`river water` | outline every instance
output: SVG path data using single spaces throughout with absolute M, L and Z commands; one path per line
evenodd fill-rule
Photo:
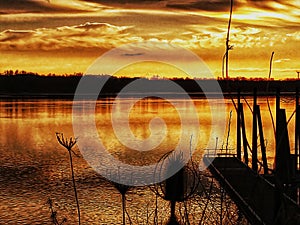
M 68 151 L 57 143 L 55 132 L 63 132 L 66 137 L 77 136 L 79 143 L 81 136 L 73 132 L 72 108 L 73 100 L 47 99 L 2 99 L 0 103 L 0 210 L 0 224 L 51 224 L 49 205 L 46 200 L 51 197 L 59 219 L 68 218 L 67 224 L 75 224 L 77 217 L 69 165 Z M 115 133 L 119 132 L 124 136 L 122 125 L 126 131 L 122 118 L 122 109 L 133 100 L 129 98 L 116 101 L 111 98 L 98 100 L 94 111 L 85 111 L 84 115 L 88 120 L 91 114 L 95 115 L 95 123 L 99 133 L 90 135 L 92 139 L 100 138 L 107 151 L 114 157 L 123 162 L 134 165 L 143 165 L 157 162 L 163 154 L 176 148 L 183 132 L 187 132 L 184 138 L 191 138 L 192 146 L 195 150 L 196 158 L 210 149 L 219 148 L 225 148 L 229 151 L 235 151 L 236 135 L 236 116 L 231 99 L 213 99 L 213 107 L 203 98 L 193 99 L 200 126 L 187 122 L 186 131 L 182 131 L 182 118 L 179 112 L 186 118 L 195 116 L 190 104 L 183 99 L 173 99 L 175 106 L 162 99 L 148 98 L 137 101 L 128 114 L 129 127 L 134 137 L 140 140 L 147 138 L 154 131 L 151 141 L 160 143 L 149 152 L 145 151 L 134 151 L 120 141 Z M 79 157 L 73 155 L 75 173 L 81 210 L 82 224 L 122 224 L 122 208 L 120 195 L 113 185 L 92 169 L 76 145 L 73 150 Z M 127 198 L 128 223 L 137 224 L 155 224 L 154 216 L 160 225 L 165 223 L 168 217 L 169 209 L 168 202 L 156 197 L 155 193 L 148 187 L 136 187 L 129 190 Z M 217 193 L 210 201 L 209 207 L 205 207 L 205 197 L 199 193 L 189 205 L 189 217 L 192 224 L 198 224 L 202 217 L 202 224 L 218 224 L 217 216 L 213 218 L 207 215 L 217 215 L 218 203 Z M 266 98 L 261 96 L 258 100 L 261 110 L 268 163 L 272 168 L 274 157 L 274 132 Z M 247 98 L 243 101 L 245 114 L 247 138 L 251 145 L 251 133 L 252 119 L 250 110 L 247 103 L 252 107 L 252 98 Z M 222 112 L 214 112 L 223 102 L 225 107 L 223 125 L 215 124 L 211 116 L 212 111 L 220 116 Z M 282 98 L 281 107 L 286 109 L 288 119 L 294 111 L 294 100 L 290 98 Z M 152 123 L 153 127 L 149 126 L 150 120 L 159 116 L 165 123 L 165 136 L 162 140 L 159 124 Z M 290 148 L 294 150 L 294 117 L 289 123 Z M 113 112 L 120 128 L 114 130 L 111 122 Z M 274 113 L 275 105 L 275 98 L 269 97 L 270 106 Z M 237 215 L 236 208 L 232 206 L 229 213 Z M 179 218 L 183 205 L 179 205 L 177 213 Z M 207 181 L 203 181 L 203 187 L 208 185 L 210 179 L 208 175 Z M 243 224 L 244 219 L 237 219 L 236 224 Z M 92 104 L 86 101 L 75 104 Z M 159 211 L 155 217 L 155 206 Z

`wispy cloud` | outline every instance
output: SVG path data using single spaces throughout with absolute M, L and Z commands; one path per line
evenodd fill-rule
M 230 3 L 230 0 L 162 0 L 126 0 L 128 1 L 120 0 L 109 0 L 111 1 L 103 0 L 83 0 L 81 1 L 96 3 L 106 5 L 111 5 L 120 7 L 125 8 L 151 8 L 164 9 L 171 8 L 183 10 L 193 10 L 214 11 L 218 12 L 223 11 L 228 11 Z M 278 9 L 283 9 L 289 7 L 297 7 L 297 0 L 291 0 L 287 1 L 281 0 L 234 0 L 234 7 L 237 8 L 245 6 L 249 6 L 262 9 L 271 10 Z
M 80 1 L 78 0 L 69 0 L 67 4 L 64 0 L 59 1 L 55 0 L 0 0 L 0 14 L 19 13 L 51 13 L 58 12 L 56 13 L 68 12 L 80 12 L 88 10 L 84 3 L 80 5 Z
M 194 9 L 210 11 L 224 11 L 228 10 L 230 5 L 230 1 L 220 0 L 199 0 L 197 1 L 167 1 L 169 2 L 165 5 L 168 7 L 181 9 L 188 10 L 194 10 Z
M 137 32 L 137 28 L 133 26 L 118 26 L 105 23 L 88 22 L 83 24 L 71 26 L 65 26 L 54 28 L 41 28 L 30 30 L 6 30 L 0 33 L 0 50 L 7 50 L 21 51 L 28 50 L 30 51 L 72 49 L 79 51 L 86 49 L 101 49 L 108 50 L 123 44 L 136 42 L 147 41 L 167 43 L 175 44 L 192 50 L 196 52 L 202 52 L 202 56 L 209 57 L 218 54 L 220 58 L 224 52 L 224 45 L 226 37 L 226 27 L 222 28 L 212 28 L 208 26 L 196 25 L 191 25 L 181 28 L 189 31 L 178 35 L 175 30 L 172 32 L 161 32 L 159 36 L 151 33 L 144 34 Z M 278 32 L 277 30 L 256 28 L 256 27 L 239 26 L 232 28 L 230 42 L 234 47 L 233 54 L 242 52 L 249 56 L 258 54 L 268 48 L 284 49 L 286 45 L 297 41 L 297 32 L 287 34 Z M 143 54 L 139 52 L 135 54 Z
M 286 58 L 281 58 L 283 59 L 278 59 L 274 61 L 274 63 L 278 63 L 287 62 L 291 60 L 292 59 Z
M 105 23 L 88 23 L 72 26 L 66 26 L 54 28 L 41 28 L 33 30 L 6 30 L 0 33 L 0 50 L 54 50 L 66 48 L 75 48 L 75 49 L 96 47 L 109 49 L 123 42 L 134 41 L 133 37 L 129 37 L 127 32 L 130 28 L 130 26 L 116 26 Z
M 297 32 L 289 33 L 288 32 L 287 36 L 292 38 L 293 40 L 300 41 L 300 31 L 295 31 Z

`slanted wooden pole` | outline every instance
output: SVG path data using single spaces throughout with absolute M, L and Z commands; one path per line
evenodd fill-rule
M 240 119 L 241 121 L 240 106 L 240 91 L 238 91 L 238 100 L 237 117 L 237 157 L 240 161 L 241 159 L 241 123 Z
M 249 160 L 248 159 L 247 144 L 248 146 L 246 135 L 245 123 L 244 114 L 243 107 L 242 103 L 240 103 L 240 107 L 241 123 L 242 135 L 243 141 L 244 157 L 245 164 L 248 165 Z
M 264 170 L 264 174 L 268 174 L 268 167 L 266 153 L 266 149 L 264 141 L 263 127 L 262 122 L 260 110 L 260 106 L 258 105 L 256 106 L 258 126 L 259 130 L 260 142 L 262 158 Z
M 257 102 L 257 90 L 255 87 L 253 95 L 253 116 L 252 133 L 252 169 L 256 172 L 258 171 L 258 167 L 257 162 L 258 161 L 257 156 L 257 106 L 256 108 Z

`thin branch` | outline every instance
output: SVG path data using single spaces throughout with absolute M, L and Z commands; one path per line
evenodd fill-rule
M 271 109 L 270 105 L 269 100 L 268 94 L 267 95 L 267 102 L 268 108 L 270 115 L 272 123 L 273 130 L 274 136 L 275 137 L 276 135 L 276 131 L 274 119 Z M 269 75 L 268 77 L 267 90 L 266 89 L 267 93 L 268 93 L 269 89 L 269 82 L 271 77 L 272 71 L 272 64 L 274 53 L 275 52 L 272 52 L 270 60 Z
M 225 55 L 226 59 L 226 76 L 227 80 L 229 77 L 228 70 L 229 54 L 228 56 L 229 50 L 231 50 L 233 46 L 231 46 L 229 45 L 230 37 L 230 31 L 232 18 L 233 4 L 233 0 L 230 0 L 230 14 L 228 24 L 227 34 L 226 41 L 226 51 Z

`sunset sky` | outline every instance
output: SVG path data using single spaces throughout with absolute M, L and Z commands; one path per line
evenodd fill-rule
M 1 54 L 0 67 L 0 72 L 9 69 L 18 69 L 46 74 L 51 73 L 61 74 L 86 71 L 93 61 L 106 51 L 124 44 L 144 41 L 165 42 L 179 45 L 192 51 L 202 58 L 216 77 L 221 76 L 222 60 L 225 50 L 225 44 L 230 0 L 168 0 L 164 1 L 154 0 L 150 1 L 136 0 L 0 0 L 0 50 Z M 275 51 L 272 76 L 277 79 L 290 78 L 297 78 L 296 70 L 300 70 L 300 0 L 234 0 L 234 8 L 230 44 L 234 46 L 230 54 L 230 60 L 229 73 L 230 77 L 268 77 L 269 61 L 272 51 Z M 143 67 L 143 73 L 147 73 Z

